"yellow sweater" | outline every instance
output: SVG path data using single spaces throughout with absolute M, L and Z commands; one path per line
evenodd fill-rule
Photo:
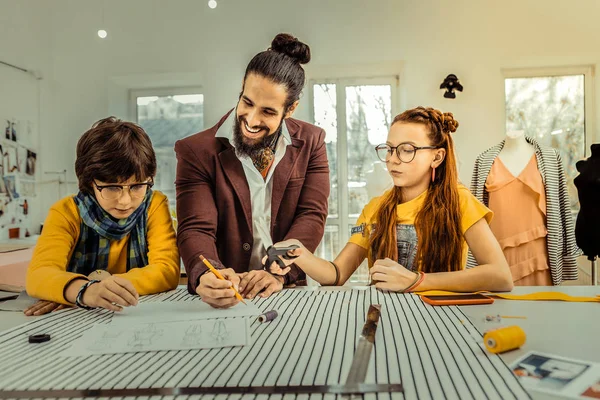
M 84 276 L 66 271 L 79 237 L 81 220 L 78 209 L 72 197 L 68 197 L 59 201 L 52 206 L 46 219 L 42 233 L 36 245 L 32 259 L 27 272 L 26 285 L 27 293 L 33 297 L 65 304 L 70 304 L 64 297 L 64 289 L 72 280 Z M 147 236 L 149 264 L 142 268 L 134 268 L 126 272 L 129 235 L 118 241 L 111 241 L 107 270 L 112 274 L 127 279 L 132 283 L 139 295 L 146 295 L 174 289 L 178 284 L 180 272 L 179 254 L 166 196 L 160 192 L 154 191 L 148 212 Z

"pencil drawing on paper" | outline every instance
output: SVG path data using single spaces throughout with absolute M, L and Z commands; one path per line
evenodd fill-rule
M 246 319 L 237 318 L 229 319 L 203 320 L 162 323 L 148 323 L 125 326 L 125 324 L 96 326 L 88 331 L 66 352 L 64 356 L 78 356 L 90 354 L 114 354 L 138 352 L 199 349 L 239 346 L 245 346 L 249 344 L 251 339 Z
M 223 345 L 227 342 L 231 335 L 224 321 L 217 320 L 214 324 L 211 336 L 216 344 Z
M 191 326 L 186 329 L 182 340 L 181 345 L 187 347 L 191 347 L 199 345 L 202 343 L 203 339 L 202 333 L 203 333 L 202 327 L 199 323 Z
M 104 351 L 110 349 L 116 340 L 121 336 L 123 332 L 119 330 L 115 331 L 107 331 L 103 332 L 101 336 L 87 345 L 86 348 L 92 351 Z
M 154 324 L 150 324 L 146 326 L 141 326 L 133 331 L 133 336 L 129 339 L 128 344 L 134 349 L 138 349 L 142 350 L 149 346 L 152 346 L 156 340 L 163 336 L 163 329 L 157 328 Z

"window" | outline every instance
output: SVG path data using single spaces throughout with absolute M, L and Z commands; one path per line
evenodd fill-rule
M 592 68 L 561 68 L 542 70 L 505 70 L 506 130 L 524 130 L 525 134 L 535 139 L 542 144 L 559 150 L 565 171 L 572 210 L 577 213 L 579 207 L 578 196 L 573 180 L 578 174 L 575 166 L 576 162 L 584 158 L 591 142 L 592 127 L 587 108 L 592 104 L 591 100 Z
M 350 230 L 355 224 L 363 208 L 372 197 L 380 195 L 386 188 L 391 187 L 391 179 L 385 169 L 385 165 L 379 161 L 374 149 L 376 145 L 386 142 L 388 130 L 391 123 L 397 84 L 397 78 L 378 79 L 315 81 L 310 82 L 313 122 L 326 131 L 326 145 L 329 162 L 331 192 L 329 200 L 329 211 L 323 240 L 317 251 L 318 256 L 332 261 L 350 238 Z M 350 279 L 351 282 L 364 283 L 369 281 L 366 260 Z
M 175 141 L 201 131 L 204 127 L 204 115 L 203 108 L 204 98 L 199 89 L 195 89 L 168 89 L 133 91 L 131 93 L 132 106 L 134 106 L 137 123 L 146 131 L 152 141 L 157 156 L 157 171 L 154 188 L 165 194 L 168 198 L 172 215 L 175 219 L 175 194 L 176 158 L 174 150 Z

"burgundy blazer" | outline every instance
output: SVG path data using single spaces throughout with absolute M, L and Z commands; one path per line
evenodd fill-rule
M 248 272 L 253 242 L 251 200 L 250 192 L 241 161 L 237 157 L 234 149 L 227 139 L 216 136 L 217 131 L 229 115 L 229 113 L 214 127 L 176 142 L 175 147 L 177 158 L 176 193 L 178 230 L 177 242 L 188 276 L 188 290 L 194 294 L 200 276 L 208 270 L 199 259 L 200 254 L 240 273 Z M 273 185 L 271 209 L 271 235 L 274 243 L 291 238 L 300 240 L 308 250 L 314 252 L 322 239 L 328 211 L 328 198 L 330 190 L 328 161 L 324 139 L 326 131 L 311 124 L 290 118 L 285 120 L 292 142 L 273 173 Z M 292 283 L 305 278 L 304 273 L 294 265 L 285 281 Z

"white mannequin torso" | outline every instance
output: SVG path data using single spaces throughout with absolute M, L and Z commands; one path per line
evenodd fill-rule
M 526 141 L 524 131 L 509 131 L 507 135 L 504 146 L 498 156 L 507 169 L 510 171 L 513 176 L 517 177 L 522 172 L 529 162 L 535 151 L 534 147 Z

